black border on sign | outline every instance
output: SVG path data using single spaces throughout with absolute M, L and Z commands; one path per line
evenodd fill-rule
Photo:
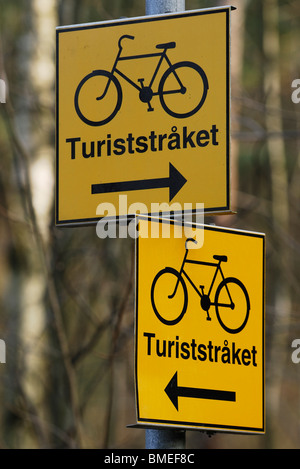
M 263 242 L 263 283 L 262 306 L 262 361 L 262 427 L 253 427 L 213 424 L 208 424 L 204 422 L 195 423 L 195 422 L 169 420 L 163 419 L 149 419 L 140 417 L 139 400 L 137 361 L 138 339 L 137 335 L 138 325 L 138 303 L 139 259 L 139 237 L 137 237 L 135 243 L 136 249 L 135 260 L 136 264 L 135 279 L 135 307 L 134 336 L 135 340 L 134 347 L 134 357 L 135 361 L 134 365 L 137 424 L 132 426 L 137 428 L 143 426 L 146 428 L 165 428 L 169 427 L 181 429 L 214 431 L 230 433 L 251 434 L 261 434 L 265 433 L 265 274 L 266 270 L 265 259 L 265 234 L 256 232 L 245 231 L 222 227 L 207 225 L 199 225 L 192 223 L 187 224 L 194 228 L 201 227 L 205 230 L 222 232 L 245 236 L 256 237 L 261 238 Z M 166 223 L 175 224 L 183 226 L 185 224 L 177 220 L 173 220 L 142 215 L 137 217 L 137 223 L 140 218 L 149 221 L 153 220 L 160 223 Z
M 191 16 L 195 16 L 211 14 L 218 12 L 226 12 L 226 74 L 227 78 L 226 89 L 226 118 L 227 122 L 226 131 L 226 181 L 227 185 L 226 192 L 226 205 L 223 207 L 218 207 L 204 208 L 204 214 L 210 215 L 219 214 L 231 214 L 230 203 L 230 19 L 229 12 L 237 8 L 231 6 L 207 9 L 186 11 L 178 13 L 171 13 L 163 15 L 148 16 L 135 18 L 93 23 L 89 23 L 80 25 L 62 26 L 56 28 L 56 159 L 55 176 L 56 180 L 55 199 L 55 226 L 70 226 L 72 227 L 97 224 L 98 221 L 104 218 L 108 221 L 113 221 L 118 222 L 124 220 L 132 220 L 136 215 L 109 217 L 100 217 L 73 219 L 59 219 L 59 144 L 58 146 L 59 138 L 59 35 L 63 33 L 81 30 L 119 26 L 126 24 L 130 24 L 169 20 L 170 19 Z M 162 215 L 160 214 L 148 213 L 149 216 Z M 196 214 L 197 210 L 193 209 L 190 213 Z M 182 214 L 175 211 L 174 216 Z

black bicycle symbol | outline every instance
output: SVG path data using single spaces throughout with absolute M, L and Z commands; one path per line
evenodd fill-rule
M 221 262 L 227 262 L 227 256 L 221 255 L 214 255 L 213 258 L 218 261 L 217 263 L 192 260 L 187 259 L 188 253 L 187 243 L 191 241 L 197 243 L 193 238 L 187 238 L 185 245 L 186 250 L 181 267 L 179 271 L 171 267 L 167 267 L 158 272 L 153 281 L 151 289 L 151 300 L 153 309 L 158 319 L 163 323 L 167 325 L 175 325 L 182 319 L 187 310 L 188 302 L 188 294 L 186 284 L 183 277 L 184 275 L 200 297 L 200 303 L 201 307 L 207 314 L 206 319 L 210 321 L 209 310 L 211 306 L 215 306 L 217 318 L 220 324 L 225 331 L 233 334 L 239 333 L 246 325 L 249 317 L 250 305 L 249 295 L 243 283 L 235 277 L 225 277 L 221 267 Z M 207 294 L 204 293 L 204 286 L 200 284 L 200 290 L 198 289 L 184 269 L 186 263 L 217 267 Z M 220 272 L 222 279 L 216 290 L 214 302 L 211 301 L 211 294 L 218 272 Z M 176 297 L 175 304 L 170 300 Z M 162 308 L 165 311 L 158 311 Z M 233 312 L 238 313 L 233 316 Z
M 209 86 L 205 72 L 198 64 L 188 61 L 184 61 L 172 64 L 167 54 L 167 49 L 174 49 L 176 45 L 175 41 L 156 45 L 157 50 L 161 48 L 162 52 L 127 56 L 121 56 L 123 48 L 121 43 L 123 39 L 135 39 L 130 35 L 123 35 L 118 42 L 119 49 L 111 71 L 103 70 L 94 70 L 81 80 L 76 90 L 74 99 L 76 112 L 82 121 L 91 126 L 98 126 L 103 125 L 111 121 L 120 109 L 122 102 L 122 89 L 116 74 L 123 78 L 139 92 L 139 99 L 148 105 L 148 111 L 154 111 L 151 101 L 154 96 L 158 96 L 163 109 L 170 115 L 177 118 L 185 118 L 193 115 L 201 108 L 206 98 Z M 146 58 L 159 57 L 158 62 L 148 86 L 144 85 L 144 78 L 138 79 L 139 85 L 117 68 L 119 62 Z M 152 89 L 159 70 L 165 60 L 169 67 L 163 74 L 159 82 L 157 92 Z M 178 99 L 169 99 L 176 94 Z M 100 101 L 98 107 L 96 105 Z

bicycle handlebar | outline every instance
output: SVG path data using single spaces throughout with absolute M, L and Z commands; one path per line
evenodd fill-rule
M 196 240 L 192 238 L 187 238 L 185 244 L 185 249 L 188 250 L 187 245 L 188 242 L 190 241 L 197 244 L 198 243 L 197 240 Z
M 122 48 L 121 41 L 126 38 L 129 39 L 133 40 L 135 37 L 131 35 L 125 35 L 121 36 L 118 42 L 118 45 L 121 50 Z

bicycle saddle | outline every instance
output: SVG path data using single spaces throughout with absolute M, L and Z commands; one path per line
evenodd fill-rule
M 220 261 L 227 262 L 227 256 L 217 255 L 215 255 L 212 257 L 216 260 Z
M 156 45 L 156 48 L 159 49 L 169 49 L 174 48 L 176 47 L 176 43 L 174 42 L 168 42 L 170 43 L 165 43 Z

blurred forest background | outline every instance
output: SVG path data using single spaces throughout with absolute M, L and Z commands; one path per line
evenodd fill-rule
M 6 364 L 0 364 L 0 448 L 144 448 L 144 430 L 125 428 L 135 422 L 133 362 L 134 268 L 134 244 L 132 239 L 98 239 L 95 227 L 57 229 L 54 225 L 55 110 L 55 27 L 64 25 L 145 15 L 145 0 L 0 0 L 0 77 L 7 83 L 7 103 L 0 106 L 0 337 L 6 344 Z M 300 3 L 296 0 L 240 0 L 227 3 L 239 7 L 232 14 L 232 144 L 233 206 L 238 215 L 216 217 L 214 223 L 267 233 L 266 332 L 266 399 L 267 433 L 259 436 L 217 434 L 211 438 L 200 432 L 187 432 L 187 448 L 300 448 L 300 365 L 292 362 L 292 341 L 300 336 L 299 240 L 300 228 L 299 210 L 300 182 L 300 105 L 292 102 L 292 81 L 300 77 Z M 186 0 L 186 10 L 218 6 L 227 2 Z

